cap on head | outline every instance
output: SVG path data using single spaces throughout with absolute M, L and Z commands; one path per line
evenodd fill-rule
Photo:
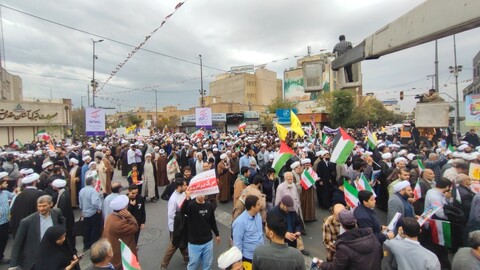
M 340 211 L 338 215 L 338 218 L 340 222 L 343 226 L 351 226 L 355 225 L 356 221 L 356 220 L 352 211 L 344 209 L 345 210 Z

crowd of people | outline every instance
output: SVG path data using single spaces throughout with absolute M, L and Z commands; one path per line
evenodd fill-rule
M 220 269 L 305 269 L 304 255 L 310 255 L 302 240 L 308 222 L 317 222 L 316 208 L 332 211 L 317 228 L 322 231 L 326 257 L 313 260 L 312 269 L 480 269 L 480 187 L 469 172 L 480 163 L 480 143 L 473 129 L 455 144 L 446 142 L 447 133 L 426 144 L 413 139 L 403 145 L 396 134 L 389 135 L 378 132 L 376 146 L 367 146 L 366 131 L 350 130 L 350 134 L 356 145 L 344 165 L 330 160 L 336 142 L 326 144 L 319 134 L 302 137 L 290 132 L 285 143 L 294 153 L 279 170 L 275 165 L 282 140 L 273 132 L 254 132 L 239 134 L 208 131 L 190 136 L 184 133 L 156 133 L 146 139 L 138 140 L 114 136 L 74 143 L 37 141 L 25 144 L 21 150 L 7 147 L 0 153 L 0 262 L 14 269 L 78 269 L 82 255 L 76 251 L 76 236 L 83 235 L 83 251 L 89 250 L 93 269 L 123 269 L 119 238 L 136 255 L 139 236 L 146 223 L 145 203 L 157 203 L 159 199 L 167 201 L 167 222 L 170 239 L 160 266 L 166 270 L 176 250 L 180 249 L 187 269 L 213 269 L 213 243 L 221 240 L 214 213 L 219 203 L 232 203 L 232 226 L 230 234 L 221 237 L 233 247 L 217 258 Z M 215 169 L 219 193 L 191 198 L 190 182 L 196 175 L 213 169 Z M 451 228 L 451 244 L 440 243 L 432 238 L 434 229 L 428 223 L 419 224 L 418 220 L 431 206 L 436 206 L 432 220 L 448 221 Z M 313 171 L 318 176 L 309 188 L 301 183 L 306 171 Z M 10 233 L 14 239 L 10 260 L 3 256 Z M 114 173 L 120 173 L 130 184 L 125 188 L 113 179 Z M 74 217 L 77 207 L 81 213 L 83 227 L 79 233 Z M 379 220 L 376 211 L 387 211 L 387 220 Z M 393 226 L 387 226 L 398 214 L 402 215 Z M 352 186 L 357 203 L 351 204 Z M 329 137 L 334 138 L 336 131 L 331 129 Z M 449 261 L 449 253 L 455 256 Z

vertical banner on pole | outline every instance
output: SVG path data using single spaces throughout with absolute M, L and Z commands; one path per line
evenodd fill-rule
M 465 126 L 470 127 L 479 127 L 480 125 L 480 95 L 468 95 L 466 96 L 465 97 Z
M 204 108 L 196 108 L 195 111 L 195 123 L 197 128 L 203 127 L 207 128 L 211 128 L 212 126 L 212 113 L 211 108 L 207 107 L 202 107 Z
M 85 109 L 86 133 L 87 136 L 105 136 L 105 110 L 98 108 L 97 108 L 90 107 Z

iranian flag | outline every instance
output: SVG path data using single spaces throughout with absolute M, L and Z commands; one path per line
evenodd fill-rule
M 418 157 L 417 160 L 418 165 L 419 173 L 422 173 L 425 169 L 424 165 L 420 159 Z
M 14 146 L 18 148 L 23 148 L 23 144 L 17 139 L 11 144 Z
M 347 205 L 349 205 L 352 209 L 358 206 L 359 202 L 358 195 L 358 190 L 347 182 L 348 181 L 344 180 L 344 194 Z
M 419 182 L 419 180 L 417 180 L 414 190 L 413 189 L 414 199 L 415 201 L 421 198 L 422 196 L 421 190 Z
M 129 247 L 120 239 L 119 240 L 121 244 L 121 253 L 122 263 L 123 269 L 128 270 L 140 270 L 141 268 L 139 263 L 135 254 L 133 254 Z
M 318 176 L 314 170 L 310 167 L 307 169 L 305 169 L 301 176 L 300 182 L 302 186 L 305 190 L 309 189 L 313 184 L 314 186 L 315 181 L 318 180 Z
M 449 221 L 430 219 L 429 222 L 430 228 L 431 230 L 432 242 L 446 247 L 451 247 L 452 242 L 451 235 L 451 225 Z
M 322 136 L 322 144 L 326 145 L 330 145 L 331 141 L 332 141 L 331 136 L 330 138 L 327 134 L 323 133 Z
M 275 175 L 278 176 L 278 174 L 282 168 L 286 163 L 294 154 L 293 150 L 287 145 L 285 141 L 281 141 L 281 145 L 279 151 L 275 153 L 274 159 L 271 167 L 275 169 Z
M 369 182 L 365 175 L 362 173 L 358 181 L 356 181 L 357 189 L 360 190 L 365 190 L 369 191 L 373 193 L 374 197 L 376 197 L 376 195 Z
M 198 129 L 198 130 L 191 134 L 190 139 L 192 140 L 196 140 L 194 139 L 200 138 L 200 139 L 204 136 L 204 132 L 203 128 L 202 128 Z
M 333 150 L 331 156 L 331 162 L 334 162 L 338 164 L 345 164 L 345 163 L 353 149 L 355 145 L 354 141 L 353 140 L 342 128 L 339 128 L 339 133 L 337 134 L 333 143 Z
M 49 141 L 51 139 L 48 133 L 43 129 L 41 130 L 39 130 L 36 135 L 37 138 L 42 140 Z
M 368 130 L 367 137 L 367 143 L 370 149 L 372 150 L 376 148 L 377 142 L 377 138 L 375 134 L 369 131 Z

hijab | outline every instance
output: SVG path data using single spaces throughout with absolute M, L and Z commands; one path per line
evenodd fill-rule
M 66 229 L 60 225 L 55 225 L 47 229 L 41 241 L 37 257 L 37 261 L 35 265 L 35 270 L 52 270 L 63 269 L 70 264 L 71 260 L 73 259 L 74 251 L 67 239 L 66 238 L 62 245 L 58 245 L 56 242 L 60 237 L 66 233 Z

